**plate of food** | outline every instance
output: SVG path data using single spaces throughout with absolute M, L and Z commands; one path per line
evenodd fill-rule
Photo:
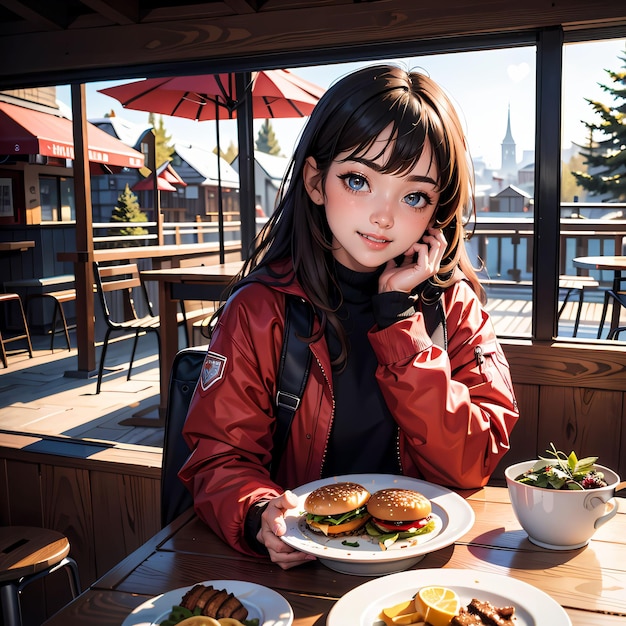
M 291 626 L 294 618 L 292 607 L 283 596 L 271 589 L 254 583 L 232 580 L 212 580 L 166 592 L 147 601 L 135 609 L 124 621 L 122 626 L 162 626 L 173 626 L 179 617 L 184 620 L 187 615 L 197 614 L 199 605 L 206 607 L 210 604 L 215 610 L 204 610 L 212 617 L 216 617 L 216 611 L 221 608 L 220 617 L 231 617 L 240 621 L 246 626 L 253 624 L 260 626 Z M 223 606 L 225 602 L 229 602 L 227 609 Z M 187 611 L 180 611 L 181 607 Z
M 445 568 L 416 570 L 391 574 L 363 584 L 344 595 L 332 608 L 327 619 L 327 626 L 385 626 L 382 612 L 411 600 L 424 587 L 439 587 L 451 590 L 455 593 L 462 607 L 474 607 L 459 611 L 451 623 L 452 626 L 461 626 L 468 624 L 495 623 L 489 620 L 489 613 L 495 611 L 501 618 L 498 623 L 514 626 L 537 626 L 544 623 L 553 626 L 571 626 L 571 621 L 563 608 L 551 597 L 532 585 L 507 576 L 467 570 Z M 480 616 L 470 618 L 467 613 Z M 418 602 L 417 609 L 423 608 Z
M 349 474 L 321 479 L 292 490 L 298 498 L 298 505 L 285 515 L 286 533 L 280 538 L 295 549 L 317 556 L 324 565 L 338 572 L 367 576 L 386 574 L 405 570 L 431 552 L 449 546 L 471 528 L 475 518 L 472 508 L 463 498 L 448 489 L 419 479 L 389 474 Z

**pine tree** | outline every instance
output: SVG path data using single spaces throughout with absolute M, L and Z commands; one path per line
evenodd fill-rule
M 225 160 L 230 164 L 233 162 L 238 155 L 238 149 L 231 140 L 226 152 L 222 151 L 222 155 Z
M 609 200 L 626 201 L 626 51 L 624 56 L 619 58 L 623 63 L 623 70 L 618 72 L 605 70 L 612 81 L 613 85 L 599 85 L 602 89 L 613 97 L 614 102 L 611 106 L 589 99 L 585 99 L 592 107 L 601 120 L 596 123 L 584 123 L 589 132 L 589 144 L 580 151 L 588 168 L 587 172 L 572 172 L 579 185 L 596 195 L 606 195 Z M 597 140 L 593 136 L 598 130 L 604 138 Z
M 147 216 L 140 208 L 137 196 L 131 191 L 127 183 L 124 190 L 119 196 L 111 217 L 111 222 L 130 222 L 134 223 L 141 222 L 147 222 Z M 118 229 L 110 229 L 109 235 L 114 236 L 147 235 L 149 231 L 142 227 L 135 226 L 131 227 Z M 125 242 L 120 245 L 124 246 Z
M 172 156 L 174 152 L 174 148 L 171 143 L 172 137 L 168 135 L 164 125 L 163 116 L 159 116 L 158 126 L 155 122 L 155 117 L 153 113 L 149 113 L 149 122 L 155 130 L 156 160 L 156 165 L 158 169 L 162 164 L 172 160 Z
M 280 155 L 281 149 L 279 145 L 273 129 L 269 120 L 266 119 L 260 129 L 255 142 L 256 149 L 261 152 L 276 156 Z
M 561 181 L 561 202 L 573 202 L 575 197 L 578 197 L 580 201 L 586 201 L 586 196 L 585 190 L 577 183 L 575 176 L 575 172 L 585 172 L 586 174 L 587 169 L 584 165 L 583 158 L 580 153 L 576 153 L 570 158 L 569 162 L 562 162 Z

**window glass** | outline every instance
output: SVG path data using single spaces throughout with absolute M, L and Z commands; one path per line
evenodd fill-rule
M 470 252 L 476 267 L 484 266 L 480 273 L 489 298 L 487 307 L 491 314 L 498 334 L 503 337 L 530 337 L 532 332 L 532 256 L 534 189 L 535 89 L 535 65 L 536 47 L 526 47 L 444 54 L 396 59 L 403 66 L 425 72 L 441 85 L 451 96 L 463 121 L 476 177 L 476 218 L 474 234 L 469 243 Z M 338 78 L 366 63 L 351 63 L 333 66 L 298 68 L 293 71 L 326 88 Z M 285 154 L 289 154 L 302 126 L 302 121 L 273 119 L 272 124 Z M 291 137 L 293 144 L 286 144 L 284 137 Z M 291 135 L 280 130 L 292 128 Z
M 57 178 L 53 177 L 40 176 L 39 180 L 40 184 L 40 194 L 42 222 L 59 220 L 59 199 Z
M 623 161 L 615 158 L 626 149 L 626 128 L 620 120 L 625 104 L 623 73 L 626 69 L 626 39 L 607 40 L 565 44 L 563 52 L 563 80 L 561 206 L 561 273 L 575 278 L 567 284 L 574 287 L 559 319 L 559 336 L 606 339 L 611 329 L 626 326 L 626 308 L 610 295 L 609 290 L 623 291 L 626 283 L 626 267 L 622 270 L 614 266 L 617 261 L 607 257 L 626 254 L 626 187 Z M 603 326 L 601 321 L 605 300 L 608 305 Z M 561 289 L 561 302 L 565 301 L 568 289 Z M 621 182 L 611 182 L 621 170 Z M 624 282 L 613 282 L 624 274 Z M 615 303 L 615 319 L 612 309 Z M 626 339 L 626 331 L 620 338 Z M 617 161 L 617 170 L 612 166 Z
M 75 220 L 75 207 L 74 184 L 74 178 L 61 178 L 60 181 L 61 213 L 61 220 L 66 221 Z

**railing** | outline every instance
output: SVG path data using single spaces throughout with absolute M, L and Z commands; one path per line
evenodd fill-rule
M 534 221 L 532 217 L 514 215 L 507 217 L 481 214 L 477 216 L 469 246 L 472 260 L 478 265 L 482 259 L 485 278 L 508 281 L 512 284 L 532 280 L 533 270 L 533 247 Z M 560 274 L 574 274 L 585 273 L 573 266 L 572 259 L 579 256 L 623 254 L 626 243 L 626 219 L 592 219 L 564 217 L 560 223 Z M 612 272 L 599 272 L 593 277 L 608 284 L 612 278 Z M 617 211 L 626 205 L 609 205 Z
M 475 219 L 473 235 L 469 242 L 470 254 L 477 265 L 482 261 L 485 267 L 483 274 L 487 279 L 510 282 L 512 285 L 533 279 L 533 252 L 534 218 L 528 214 L 482 213 Z M 572 259 L 578 256 L 623 254 L 626 243 L 626 203 L 601 204 L 563 203 L 562 209 L 560 244 L 560 274 L 578 274 L 582 272 L 573 267 Z M 219 242 L 219 227 L 216 221 L 201 221 L 199 216 L 195 222 L 167 222 L 163 224 L 163 233 L 166 244 L 180 244 Z M 101 248 L 120 241 L 120 236 L 111 233 L 130 227 L 144 227 L 149 234 L 124 236 L 124 241 L 139 245 L 153 245 L 157 243 L 156 222 L 126 223 L 93 223 L 95 244 Z M 231 219 L 224 222 L 225 240 L 229 242 L 240 240 L 241 221 Z M 611 280 L 611 272 L 599 272 L 593 277 L 606 284 Z M 256 218 L 258 231 L 268 218 Z M 618 219 L 606 219 L 607 214 Z M 600 219 L 596 214 L 605 215 Z
M 134 245 L 156 245 L 158 239 L 156 222 L 113 222 L 109 223 L 93 223 L 94 242 L 98 248 L 110 247 L 106 244 L 119 243 L 122 238 L 124 242 L 130 242 Z M 163 222 L 163 229 L 164 243 L 178 245 L 185 244 L 215 242 L 219 242 L 219 224 L 214 221 L 202 221 L 198 218 L 195 222 Z M 240 241 L 241 222 L 230 219 L 224 223 L 225 242 Z M 134 226 L 146 229 L 148 234 L 134 235 L 126 235 L 112 234 Z M 257 233 L 268 218 L 256 218 Z M 102 232 L 107 234 L 96 234 Z

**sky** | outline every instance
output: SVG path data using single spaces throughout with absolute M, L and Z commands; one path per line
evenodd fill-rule
M 440 84 L 451 97 L 463 121 L 471 153 L 474 159 L 481 158 L 491 168 L 499 168 L 501 160 L 501 144 L 506 132 L 507 116 L 510 110 L 511 130 L 516 143 L 518 163 L 522 161 L 524 151 L 532 151 L 534 144 L 535 90 L 535 47 L 520 47 L 491 51 L 469 52 L 405 58 L 390 60 L 408 69 L 423 71 Z M 619 58 L 625 56 L 626 39 L 614 39 L 605 41 L 566 45 L 564 54 L 562 147 L 568 148 L 572 142 L 585 144 L 585 128 L 581 121 L 597 121 L 585 97 L 610 104 L 610 97 L 598 84 L 612 84 L 606 69 L 618 71 L 625 65 Z M 100 118 L 112 110 L 118 116 L 139 124 L 147 124 L 148 113 L 124 109 L 117 100 L 99 93 L 98 89 L 130 81 L 125 80 L 93 83 L 86 85 L 88 119 Z M 215 121 L 196 121 L 164 116 L 165 129 L 176 141 L 193 144 L 212 150 L 216 144 Z M 372 62 L 290 68 L 293 72 L 326 89 L 346 73 Z M 307 118 L 271 119 L 282 154 L 289 157 Z M 232 142 L 237 145 L 236 121 L 222 121 L 220 125 L 220 143 L 224 151 Z M 71 101 L 69 86 L 57 88 L 57 98 L 69 107 Z M 263 120 L 254 120 L 255 139 Z

